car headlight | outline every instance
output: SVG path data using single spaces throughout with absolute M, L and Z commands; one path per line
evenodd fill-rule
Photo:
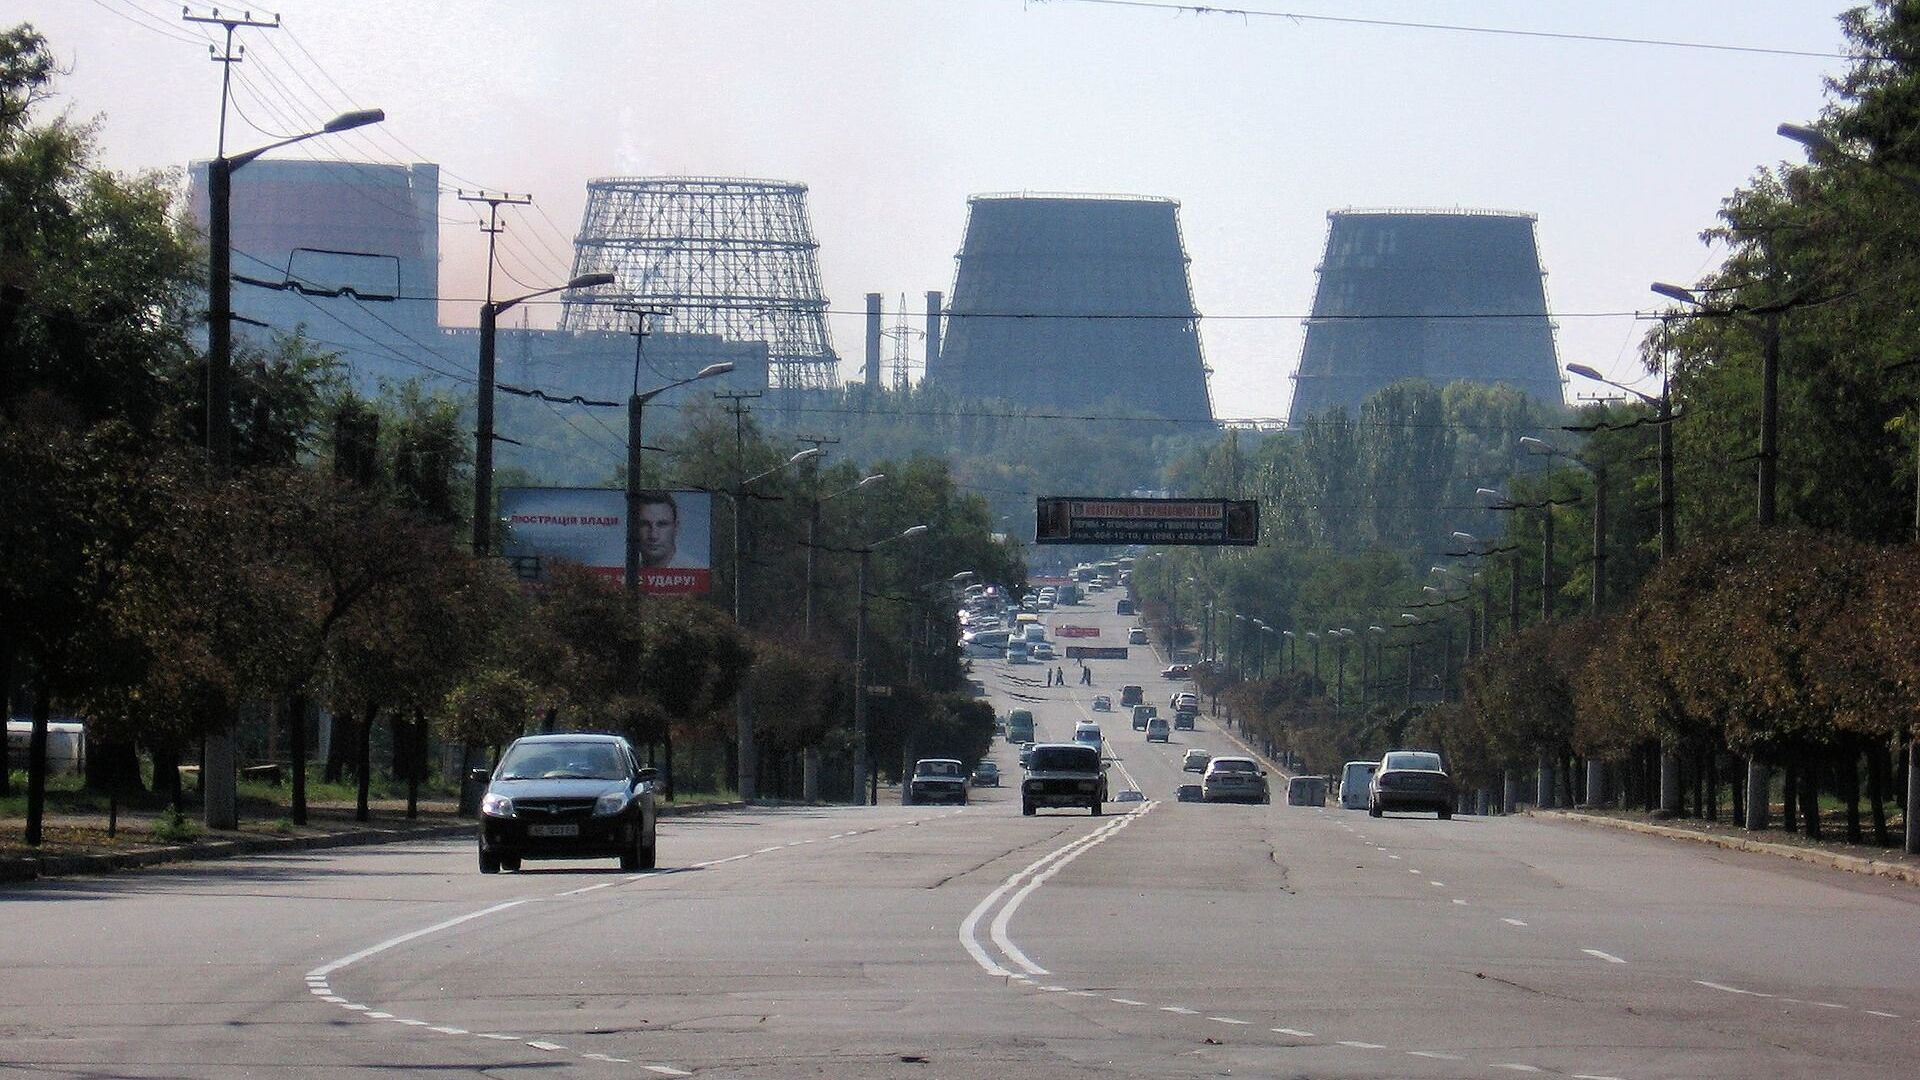
M 620 790 L 615 790 L 600 795 L 595 803 L 593 812 L 597 816 L 605 816 L 617 814 L 624 810 L 630 802 L 630 794 Z
M 489 817 L 504 818 L 514 818 L 516 814 L 513 802 L 509 797 L 494 793 L 487 793 L 483 798 L 481 805 L 482 814 Z

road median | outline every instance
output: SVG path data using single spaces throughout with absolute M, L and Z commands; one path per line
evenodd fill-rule
M 1530 816 L 1612 828 L 1649 835 L 1707 844 L 1725 849 L 1765 854 L 1850 873 L 1883 877 L 1920 886 L 1920 860 L 1891 853 L 1883 857 L 1853 853 L 1815 844 L 1792 843 L 1754 838 L 1744 834 L 1713 831 L 1703 827 L 1667 824 L 1575 811 L 1534 809 L 1527 812 Z

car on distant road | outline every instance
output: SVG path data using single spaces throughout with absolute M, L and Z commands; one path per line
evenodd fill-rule
M 1147 742 L 1159 741 L 1165 743 L 1170 742 L 1170 729 L 1166 719 L 1155 716 L 1148 720 L 1145 731 L 1145 737 Z
M 996 764 L 991 761 L 980 761 L 972 772 L 972 784 L 976 787 L 984 787 L 989 786 L 997 788 L 1000 786 L 1000 776 Z
M 1190 707 L 1196 710 L 1199 708 L 1199 699 L 1197 693 L 1190 691 L 1177 691 L 1170 696 L 1170 708 L 1177 712 L 1184 707 Z
M 1084 720 L 1077 723 L 1073 736 L 1073 741 L 1093 746 L 1097 748 L 1101 746 L 1103 741 L 1103 733 L 1098 723 L 1092 721 Z
M 968 798 L 968 775 L 958 759 L 919 759 L 905 786 L 903 801 L 907 805 L 941 802 L 950 802 L 966 805 Z
M 1369 810 L 1371 816 L 1380 817 L 1387 810 L 1433 810 L 1441 820 L 1451 819 L 1455 797 L 1454 783 L 1446 772 L 1439 754 L 1425 751 L 1389 751 L 1381 760 L 1371 780 Z
M 1197 802 L 1202 801 L 1202 787 L 1198 784 L 1184 784 L 1177 787 L 1175 797 L 1177 802 Z
M 1123 708 L 1137 706 L 1143 703 L 1144 697 L 1143 687 L 1131 684 L 1122 686 L 1120 704 Z
M 1204 772 L 1211 758 L 1210 752 L 1201 748 L 1192 748 L 1185 752 L 1182 767 L 1183 771 L 1194 772 Z
M 1102 815 L 1105 783 L 1101 753 L 1098 747 L 1076 743 L 1037 743 L 1032 751 L 1027 775 L 1022 784 L 1022 814 L 1031 816 L 1041 807 L 1086 807 L 1093 816 Z
M 1138 645 L 1144 645 L 1149 643 L 1148 631 L 1145 627 L 1136 626 L 1130 629 L 1128 640 L 1129 644 Z
M 1106 695 L 1096 695 L 1093 699 L 1091 705 L 1092 711 L 1102 711 L 1111 712 L 1113 707 L 1111 698 Z
M 1129 788 L 1121 791 L 1116 794 L 1113 801 L 1120 803 L 1144 802 L 1144 794 L 1136 789 Z
M 1057 659 L 1056 653 L 1052 643 L 1044 640 L 1030 641 L 1028 646 L 1029 656 L 1034 660 L 1040 661 Z
M 1183 680 L 1191 677 L 1191 665 L 1184 663 L 1176 663 L 1168 666 L 1160 672 L 1162 677 L 1168 679 Z
M 1211 758 L 1202 777 L 1203 802 L 1243 802 L 1264 804 L 1270 802 L 1270 793 L 1265 771 L 1251 757 L 1224 756 Z
M 1129 599 L 1120 599 L 1116 605 L 1116 614 L 1126 616 L 1132 616 L 1137 614 L 1135 605 L 1133 601 Z
M 1031 753 L 1035 743 L 1030 741 L 1021 744 L 1018 760 L 1021 767 L 1025 768 L 1029 766 Z
M 1152 705 L 1136 704 L 1133 708 L 1131 717 L 1133 730 L 1140 731 L 1146 730 L 1151 719 L 1157 716 L 1157 707 Z
M 1175 712 L 1173 726 L 1177 730 L 1195 730 L 1197 718 L 1199 714 L 1197 707 L 1180 708 Z
M 630 743 L 618 735 L 569 733 L 525 736 L 511 743 L 490 776 L 476 769 L 488 787 L 482 798 L 478 840 L 478 867 L 483 874 L 520 870 L 523 859 L 567 859 L 617 857 L 623 870 L 652 869 L 657 863 L 657 817 L 653 786 L 657 773 L 653 768 L 640 766 Z
M 1370 805 L 1372 776 L 1379 766 L 1379 761 L 1347 761 L 1343 767 L 1339 790 L 1340 806 L 1344 809 L 1368 809 Z
M 1326 778 L 1321 776 L 1297 776 L 1289 779 L 1286 800 L 1288 805 L 1325 807 L 1327 800 L 1328 783 Z

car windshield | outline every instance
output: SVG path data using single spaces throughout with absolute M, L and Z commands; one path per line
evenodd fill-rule
M 1031 758 L 1032 768 L 1036 771 L 1058 770 L 1065 771 L 1094 771 L 1098 765 L 1098 752 L 1089 747 L 1043 746 L 1034 748 Z
M 952 760 L 932 760 L 920 762 L 916 771 L 922 776 L 934 776 L 957 777 L 961 775 L 960 762 Z
M 1386 755 L 1381 767 L 1394 770 L 1442 771 L 1441 759 L 1438 754 L 1422 752 L 1397 752 Z
M 503 780 L 528 779 L 593 779 L 614 780 L 626 778 L 626 770 L 617 746 L 604 742 L 543 742 L 514 744 L 503 758 L 496 776 Z
M 1210 765 L 1211 770 L 1217 772 L 1243 772 L 1250 773 L 1258 771 L 1257 765 L 1249 759 L 1229 758 L 1219 758 L 1212 761 Z

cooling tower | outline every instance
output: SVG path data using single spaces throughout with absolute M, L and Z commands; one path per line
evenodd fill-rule
M 1008 400 L 1025 405 L 1079 409 L 1118 399 L 1161 416 L 1207 424 L 1212 418 L 1205 367 L 1177 215 L 1178 203 L 1164 198 L 1056 195 L 982 195 L 969 198 L 969 215 L 937 363 L 928 363 L 928 379 L 962 396 Z
M 1354 416 L 1366 397 L 1397 380 L 1416 376 L 1441 384 L 1460 380 L 1510 384 L 1536 399 L 1558 405 L 1563 399 L 1532 214 L 1494 211 L 1343 210 L 1330 212 L 1326 248 L 1295 379 L 1289 422 L 1295 424 L 1340 405 Z
M 614 272 L 614 287 L 567 295 L 560 325 L 565 330 L 627 329 L 634 317 L 617 306 L 638 304 L 671 311 L 654 325 L 663 332 L 715 335 L 737 342 L 766 341 L 773 386 L 786 389 L 827 389 L 838 385 L 838 365 L 825 320 L 826 306 L 803 184 L 730 178 L 672 177 L 664 178 L 609 178 L 590 181 L 572 273 Z

